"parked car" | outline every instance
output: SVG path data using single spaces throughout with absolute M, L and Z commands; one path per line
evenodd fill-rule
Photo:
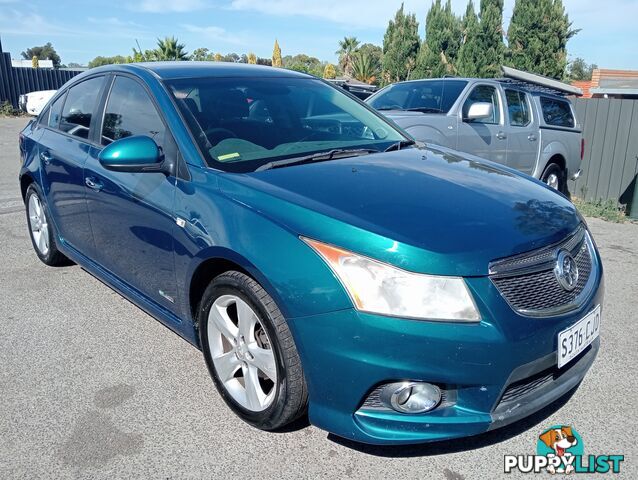
M 325 82 L 305 74 L 259 66 L 223 63 L 162 62 L 98 67 L 75 77 L 54 96 L 38 119 L 26 126 L 20 137 L 22 164 L 19 177 L 34 252 L 47 266 L 75 262 L 201 350 L 215 385 L 230 408 L 245 421 L 266 431 L 281 428 L 307 411 L 311 423 L 343 437 L 378 444 L 426 442 L 478 434 L 526 417 L 569 392 L 580 383 L 598 353 L 603 271 L 599 255 L 585 222 L 566 198 L 539 182 L 505 167 L 446 149 L 421 148 L 377 112 Z
M 327 79 L 328 82 L 338 86 L 349 92 L 354 95 L 361 100 L 365 100 L 378 90 L 377 86 L 368 84 L 354 80 L 338 79 Z
M 498 80 L 463 78 L 449 78 L 407 81 L 389 85 L 367 99 L 367 103 L 383 113 L 417 140 L 444 146 L 479 156 L 511 167 L 539 179 L 556 189 L 565 192 L 568 178 L 576 179 L 580 174 L 580 167 L 584 151 L 584 140 L 571 103 L 564 95 L 581 93 L 579 89 L 553 80 L 504 67 L 504 71 L 510 77 Z
M 20 109 L 29 114 L 35 116 L 39 115 L 44 107 L 57 91 L 55 90 L 47 90 L 43 91 L 36 91 L 25 94 L 19 96 L 19 105 Z

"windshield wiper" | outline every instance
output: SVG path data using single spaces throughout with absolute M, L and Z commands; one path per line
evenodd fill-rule
M 413 140 L 409 139 L 405 139 L 395 143 L 391 145 L 383 151 L 388 152 L 396 150 L 401 150 L 402 148 L 411 146 L 416 144 L 417 142 Z
M 378 111 L 408 111 L 408 112 L 412 111 L 424 113 L 445 113 L 444 111 L 438 108 L 430 107 L 420 107 L 406 108 L 402 108 L 398 106 L 391 107 L 382 107 L 375 109 Z
M 256 172 L 298 164 L 322 161 L 326 161 L 339 158 L 345 158 L 365 155 L 373 153 L 379 153 L 379 150 L 373 149 L 335 149 L 325 152 L 317 153 L 305 156 L 297 157 L 270 162 L 259 167 L 255 170 Z
M 444 113 L 442 109 L 431 107 L 415 107 L 413 108 L 408 108 L 403 110 L 408 111 L 414 111 L 424 113 Z

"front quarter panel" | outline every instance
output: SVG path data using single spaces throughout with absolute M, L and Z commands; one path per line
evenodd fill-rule
M 344 290 L 327 266 L 295 233 L 267 218 L 258 211 L 231 199 L 221 192 L 218 185 L 218 173 L 210 170 L 190 167 L 192 181 L 179 181 L 176 196 L 175 210 L 177 219 L 185 219 L 183 228 L 177 230 L 175 237 L 176 273 L 181 289 L 182 308 L 185 318 L 192 318 L 189 296 L 191 278 L 201 264 L 210 259 L 223 259 L 239 265 L 256 279 L 275 300 L 286 318 L 300 317 L 347 308 L 353 306 Z

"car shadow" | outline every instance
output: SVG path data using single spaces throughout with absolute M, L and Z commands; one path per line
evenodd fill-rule
M 366 444 L 339 437 L 333 434 L 328 434 L 328 439 L 340 445 L 365 454 L 381 457 L 395 458 L 424 457 L 441 455 L 460 452 L 482 448 L 502 442 L 519 435 L 540 424 L 566 404 L 577 390 L 579 384 L 563 396 L 535 413 L 508 426 L 474 436 L 456 439 L 452 441 L 443 441 L 412 445 L 391 445 L 387 446 Z

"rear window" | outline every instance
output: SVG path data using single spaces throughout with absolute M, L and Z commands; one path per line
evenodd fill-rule
M 368 101 L 369 105 L 378 110 L 408 110 L 423 111 L 429 113 L 447 113 L 454 104 L 467 85 L 467 81 L 459 80 L 426 80 L 428 81 L 399 83 L 386 88 L 373 97 Z
M 568 101 L 545 97 L 541 97 L 540 99 L 544 120 L 547 125 L 571 128 L 575 127 L 575 123 L 570 104 Z

